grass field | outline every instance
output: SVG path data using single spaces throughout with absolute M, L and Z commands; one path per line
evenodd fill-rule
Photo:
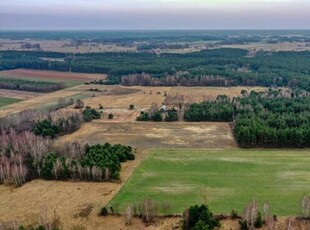
M 127 204 L 134 204 L 149 198 L 157 202 L 167 202 L 171 204 L 173 213 L 181 213 L 187 207 L 194 204 L 199 204 L 203 202 L 203 195 L 207 190 L 208 204 L 215 213 L 230 213 L 232 209 L 237 209 L 241 214 L 245 204 L 255 198 L 262 207 L 264 201 L 269 201 L 271 208 L 271 212 L 277 215 L 296 215 L 301 213 L 300 201 L 303 195 L 310 193 L 310 173 L 309 169 L 310 157 L 310 151 L 286 150 L 223 150 L 219 151 L 174 149 L 168 150 L 162 150 L 158 149 L 151 152 L 150 154 L 110 203 L 111 205 L 118 204 L 123 207 Z
M 0 95 L 0 107 L 2 107 L 12 104 L 22 101 L 21 99 L 6 97 L 1 97 Z
M 70 72 L 47 71 L 42 70 L 38 70 L 18 69 L 14 69 L 12 70 L 0 71 L 0 77 L 19 79 L 26 80 L 36 81 L 53 82 L 62 82 L 64 83 L 66 87 L 71 87 L 82 84 L 85 82 L 88 82 L 94 80 L 100 79 L 104 79 L 107 75 L 99 74 L 76 73 Z

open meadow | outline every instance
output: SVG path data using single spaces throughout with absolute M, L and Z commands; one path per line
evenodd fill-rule
M 300 215 L 302 210 L 300 204 L 301 199 L 304 194 L 309 194 L 310 175 L 308 170 L 310 161 L 309 150 L 300 151 L 296 150 L 222 150 L 218 151 L 198 149 L 156 149 L 151 152 L 146 159 L 110 203 L 110 205 L 118 204 L 124 209 L 125 205 L 132 204 L 137 204 L 145 199 L 150 199 L 155 202 L 170 204 L 172 213 L 181 213 L 190 205 L 204 202 L 203 196 L 206 195 L 208 204 L 215 213 L 230 213 L 232 209 L 236 209 L 239 213 L 243 212 L 244 205 L 254 198 L 262 208 L 263 202 L 269 202 L 272 214 L 281 216 Z

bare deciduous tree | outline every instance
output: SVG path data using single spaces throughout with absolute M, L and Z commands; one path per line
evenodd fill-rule
M 130 225 L 132 220 L 133 215 L 132 211 L 132 207 L 131 205 L 127 205 L 125 211 L 126 224 Z
M 304 195 L 304 198 L 303 196 L 301 204 L 302 208 L 303 216 L 305 218 L 309 218 L 310 214 L 310 196 Z
M 258 210 L 258 206 L 255 200 L 253 200 L 246 205 L 244 209 L 244 218 L 246 221 L 249 229 L 254 229 L 254 223 L 257 216 Z

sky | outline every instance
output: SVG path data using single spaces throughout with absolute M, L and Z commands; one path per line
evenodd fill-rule
M 56 30 L 114 30 L 173 29 L 310 29 L 310 0 L 189 0 L 96 0 L 0 0 L 0 30 Z

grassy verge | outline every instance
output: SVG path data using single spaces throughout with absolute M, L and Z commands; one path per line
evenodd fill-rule
M 208 203 L 213 211 L 217 213 L 229 213 L 233 209 L 237 209 L 241 214 L 245 204 L 254 198 L 262 205 L 265 201 L 270 203 L 272 213 L 279 215 L 297 215 L 301 213 L 300 200 L 304 194 L 310 194 L 310 172 L 309 168 L 310 154 L 309 150 L 298 151 L 290 150 L 232 150 L 228 151 L 192 150 L 181 149 L 165 150 L 158 149 L 151 152 L 148 157 L 134 173 L 133 175 L 114 198 L 109 205 L 120 204 L 120 211 L 124 211 L 124 206 L 128 204 L 135 204 L 149 198 L 160 203 L 166 202 L 171 204 L 173 213 L 180 213 L 187 207 L 193 204 L 199 204 L 203 202 L 203 194 L 207 194 Z
M 22 101 L 21 99 L 12 98 L 6 97 L 0 97 L 0 107 L 2 107 L 12 104 Z

